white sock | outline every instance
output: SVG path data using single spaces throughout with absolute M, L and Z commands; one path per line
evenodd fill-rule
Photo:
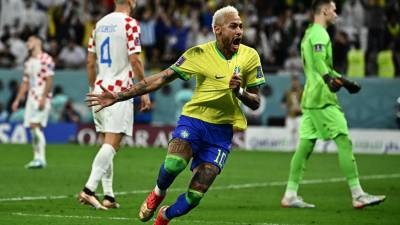
M 102 181 L 102 185 L 104 194 L 105 195 L 112 197 L 114 197 L 113 189 L 112 184 L 113 186 L 113 163 L 111 160 L 111 163 L 106 172 L 102 178 L 101 181 Z
M 352 198 L 356 198 L 360 196 L 365 194 L 365 192 L 363 190 L 360 185 L 358 185 L 354 187 L 349 188 L 351 189 Z
M 46 163 L 45 149 L 46 145 L 46 140 L 43 131 L 39 128 L 33 128 L 35 129 L 31 129 L 32 137 L 32 143 L 34 146 L 34 159 L 38 159 L 45 163 Z
M 292 190 L 286 190 L 284 196 L 286 198 L 290 198 L 297 197 L 297 192 Z
M 92 167 L 91 173 L 85 187 L 94 192 L 96 190 L 99 183 L 102 178 L 106 172 L 107 169 L 109 168 L 115 154 L 115 151 L 112 145 L 108 144 L 103 144 L 97 154 L 93 162 Z
M 35 160 L 39 159 L 39 154 L 38 143 L 38 139 L 34 128 L 33 130 L 31 127 L 30 131 L 31 135 L 31 139 L 33 150 L 33 159 Z
M 167 191 L 166 190 L 162 190 L 156 185 L 154 189 L 155 192 L 157 196 L 165 196 Z

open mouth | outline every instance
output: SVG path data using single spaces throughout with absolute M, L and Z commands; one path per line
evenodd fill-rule
M 234 38 L 232 42 L 233 45 L 240 45 L 241 39 L 239 36 L 238 38 Z
M 232 46 L 235 52 L 236 51 L 240 48 L 239 47 L 241 42 L 241 37 L 238 37 L 234 38 L 232 42 Z

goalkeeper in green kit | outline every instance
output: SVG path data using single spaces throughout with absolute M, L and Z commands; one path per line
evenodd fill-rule
M 345 176 L 351 192 L 352 198 L 352 203 L 354 208 L 360 208 L 381 203 L 385 200 L 386 196 L 377 196 L 368 194 L 364 192 L 359 182 L 357 166 L 352 151 L 352 143 L 348 135 L 347 122 L 337 100 L 336 92 L 343 88 L 352 94 L 356 93 L 362 89 L 360 85 L 352 81 L 347 80 L 335 71 L 332 64 L 332 45 L 328 34 L 326 30 L 327 26 L 333 24 L 337 17 L 335 3 L 331 0 L 314 0 L 312 4 L 314 19 L 313 23 L 307 29 L 301 43 L 301 53 L 303 61 L 306 81 L 301 104 L 303 114 L 301 119 L 300 132 L 300 142 L 297 150 L 292 157 L 288 182 L 284 196 L 281 202 L 281 207 L 296 208 L 314 208 L 315 205 L 304 202 L 302 198 L 296 194 L 305 168 L 306 163 L 313 150 L 317 139 L 332 140 L 337 144 L 340 167 Z

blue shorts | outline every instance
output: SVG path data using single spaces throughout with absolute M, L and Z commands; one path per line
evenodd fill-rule
M 221 173 L 232 145 L 233 129 L 232 124 L 214 124 L 205 122 L 201 120 L 186 116 L 181 115 L 177 123 L 177 126 L 172 134 L 172 138 L 178 138 L 189 142 L 192 146 L 193 158 L 191 166 L 191 170 L 192 170 L 202 163 L 206 162 L 211 163 L 217 166 Z

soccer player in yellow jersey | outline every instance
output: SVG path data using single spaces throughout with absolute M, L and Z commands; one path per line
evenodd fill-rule
M 124 92 L 114 93 L 103 88 L 103 94 L 88 94 L 88 106 L 98 106 L 100 110 L 117 102 L 154 91 L 178 78 L 187 80 L 196 75 L 197 84 L 191 101 L 185 104 L 172 138 L 169 144 L 167 156 L 161 166 L 155 188 L 148 196 L 142 205 L 139 214 L 141 221 L 147 221 L 151 219 L 155 211 L 165 196 L 168 189 L 178 174 L 185 169 L 188 163 L 192 159 L 191 169 L 194 173 L 187 192 L 181 194 L 172 206 L 165 206 L 161 208 L 155 221 L 155 225 L 167 225 L 171 219 L 185 214 L 197 206 L 217 176 L 222 170 L 231 148 L 231 142 L 234 129 L 245 129 L 247 125 L 245 117 L 240 108 L 241 102 L 255 111 L 260 105 L 259 86 L 265 83 L 259 56 L 256 50 L 241 44 L 243 32 L 242 23 L 237 9 L 231 6 L 227 6 L 216 11 L 213 17 L 212 26 L 216 40 L 189 49 L 178 59 L 176 63 L 160 73 L 148 77 Z

